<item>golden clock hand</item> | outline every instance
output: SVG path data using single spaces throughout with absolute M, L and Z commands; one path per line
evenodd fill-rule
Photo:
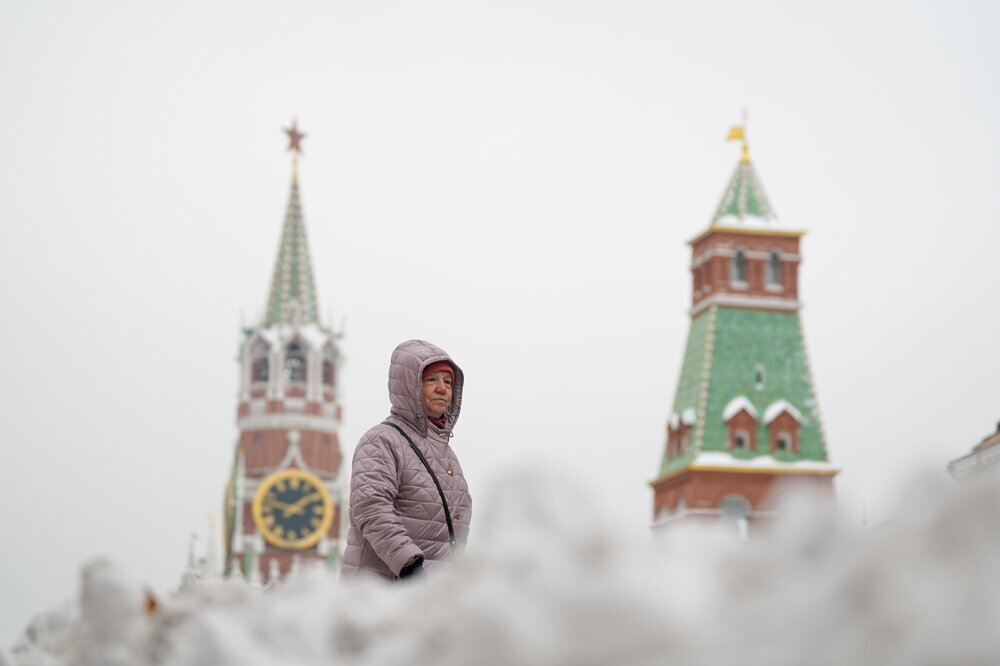
M 295 502 L 285 511 L 284 515 L 287 517 L 300 513 L 304 510 L 306 504 L 315 499 L 321 499 L 321 496 L 319 492 L 314 492 L 304 496 Z
M 279 500 L 269 497 L 265 497 L 262 504 L 275 508 L 279 508 L 285 511 L 289 510 L 293 505 L 279 501 Z

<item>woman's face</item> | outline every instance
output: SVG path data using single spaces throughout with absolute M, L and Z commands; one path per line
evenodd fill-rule
M 432 418 L 438 418 L 446 412 L 451 403 L 453 378 L 452 373 L 442 370 L 424 377 L 422 388 L 425 406 L 428 416 Z

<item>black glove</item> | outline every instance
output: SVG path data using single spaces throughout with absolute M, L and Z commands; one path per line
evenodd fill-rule
M 419 576 L 423 574 L 423 564 L 424 558 L 421 556 L 416 556 L 405 564 L 400 571 L 399 578 L 402 579 L 413 576 Z

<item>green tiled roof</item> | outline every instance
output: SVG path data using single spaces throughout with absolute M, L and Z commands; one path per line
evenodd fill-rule
M 686 408 L 695 410 L 697 420 L 693 431 L 688 454 L 675 459 L 664 458 L 659 473 L 664 474 L 684 466 L 697 451 L 728 451 L 727 431 L 722 412 L 731 400 L 741 395 L 750 400 L 760 417 L 757 434 L 757 451 L 733 452 L 738 458 L 769 454 L 769 430 L 762 418 L 768 405 L 784 399 L 801 413 L 804 422 L 800 424 L 798 453 L 784 452 L 775 454 L 776 459 L 788 461 L 801 460 L 827 461 L 827 454 L 807 361 L 799 314 L 712 306 L 692 320 L 680 378 L 672 412 L 680 415 Z M 758 366 L 763 369 L 763 384 L 759 389 L 756 383 Z
M 267 326 L 295 324 L 318 323 L 318 310 L 305 227 L 302 215 L 297 178 L 293 177 L 278 253 L 275 263 L 270 292 L 263 324 Z
M 760 181 L 750 160 L 746 159 L 739 162 L 728 184 L 718 207 L 712 220 L 713 225 L 718 224 L 720 219 L 726 216 L 734 216 L 741 220 L 749 216 L 770 220 L 776 219 Z
M 680 457 L 670 460 L 665 455 L 661 465 L 661 474 L 686 464 L 696 452 L 698 448 L 693 443 L 700 441 L 704 420 L 700 408 L 704 405 L 709 385 L 707 381 L 711 367 L 714 332 L 715 308 L 710 308 L 692 321 L 690 328 L 681 371 L 681 375 L 675 397 L 673 413 L 679 415 L 686 409 L 694 409 L 697 419 L 689 450 Z

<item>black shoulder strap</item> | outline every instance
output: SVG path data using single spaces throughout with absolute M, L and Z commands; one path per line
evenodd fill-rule
M 384 424 L 393 428 L 404 437 L 418 457 L 430 475 L 439 493 L 441 501 L 443 506 L 448 529 L 451 548 L 456 548 L 456 541 L 451 514 L 442 488 L 436 476 L 422 452 L 419 450 L 410 437 L 398 426 L 385 420 Z

